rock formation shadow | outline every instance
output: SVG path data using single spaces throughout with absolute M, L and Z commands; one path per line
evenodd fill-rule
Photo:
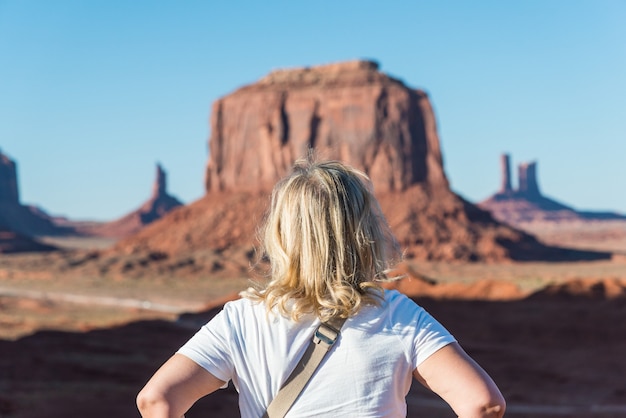
M 626 315 L 626 306 L 622 299 L 608 300 L 595 289 L 573 295 L 562 289 L 557 292 L 553 289 L 522 300 L 501 302 L 417 299 L 418 303 L 427 309 L 454 334 L 462 345 L 495 379 L 510 405 L 572 405 L 586 408 L 590 405 L 626 405 L 626 393 L 623 389 L 623 377 L 626 372 L 626 336 L 618 325 Z M 93 418 L 138 416 L 134 403 L 136 394 L 156 369 L 205 322 L 219 310 L 215 309 L 199 314 L 182 315 L 178 323 L 162 321 L 143 321 L 113 328 L 80 333 L 45 331 L 14 341 L 0 341 L 0 415 L 15 418 L 53 418 L 71 416 L 88 416 Z M 237 394 L 232 386 L 200 400 L 186 416 L 193 418 L 203 416 L 238 417 Z M 439 399 L 415 382 L 408 396 L 408 417 L 424 416 L 439 417 L 454 416 Z M 512 412 L 506 416 L 528 416 Z M 588 416 L 576 413 L 567 416 Z
M 533 236 L 511 226 L 511 228 L 517 230 L 521 235 L 509 237 L 505 236 L 499 236 L 495 238 L 495 241 L 506 250 L 509 258 L 514 261 L 535 261 L 558 262 L 589 261 L 610 260 L 614 254 L 610 252 L 574 249 L 547 245 L 540 242 Z M 463 199 L 463 204 L 469 220 L 478 224 L 488 224 L 494 222 L 494 219 L 490 212 L 470 203 Z

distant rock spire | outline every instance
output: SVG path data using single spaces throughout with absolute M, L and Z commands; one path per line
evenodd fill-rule
M 542 194 L 538 185 L 537 161 L 518 164 L 518 188 L 506 194 L 506 180 L 504 180 L 500 190 L 487 199 L 479 203 L 480 207 L 490 212 L 494 218 L 510 225 L 516 226 L 522 230 L 534 221 L 549 222 L 599 220 L 621 220 L 626 219 L 626 215 L 614 212 L 603 212 L 581 211 Z M 507 157 L 504 153 L 501 158 L 502 170 L 505 171 Z
M 519 192 L 531 196 L 540 196 L 541 194 L 538 186 L 536 174 L 536 169 L 537 163 L 533 161 L 534 162 L 523 163 L 518 166 Z
M 0 203 L 7 203 L 19 205 L 19 194 L 17 180 L 17 174 L 16 163 L 13 161 L 5 154 L 0 151 Z
M 167 194 L 167 176 L 160 163 L 156 163 L 156 178 L 154 183 L 153 188 L 152 196 L 155 197 L 162 196 Z
M 510 156 L 507 154 L 502 154 L 500 159 L 501 165 L 501 181 L 502 181 L 499 193 L 506 194 L 511 194 L 512 190 L 510 171 Z

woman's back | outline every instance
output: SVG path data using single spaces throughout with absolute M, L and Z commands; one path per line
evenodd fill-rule
M 155 374 L 138 397 L 139 408 L 146 417 L 179 417 L 198 399 L 232 380 L 240 393 L 240 407 L 243 418 L 261 417 L 281 388 L 309 345 L 314 331 L 320 322 L 347 318 L 340 335 L 287 414 L 291 417 L 404 417 L 406 413 L 405 399 L 413 376 L 442 396 L 460 416 L 502 417 L 505 402 L 493 381 L 458 345 L 447 331 L 420 307 L 395 291 L 384 292 L 377 282 L 384 279 L 398 249 L 365 174 L 339 162 L 303 161 L 296 162 L 292 173 L 275 186 L 262 232 L 263 253 L 270 267 L 267 284 L 242 293 L 244 299 L 230 303 Z M 270 408 L 273 418 L 284 416 Z
M 410 387 L 413 372 L 418 364 L 440 348 L 454 341 L 453 337 L 425 311 L 409 299 L 395 291 L 386 291 L 384 302 L 379 306 L 365 306 L 355 316 L 348 319 L 342 329 L 340 338 L 312 378 L 287 416 L 296 417 L 330 416 L 339 417 L 406 417 L 405 397 Z M 267 314 L 263 304 L 243 299 L 227 304 L 222 312 L 183 347 L 179 352 L 195 361 L 216 377 L 224 381 L 232 380 L 240 393 L 240 406 L 242 417 L 260 417 L 306 349 L 320 321 L 310 316 L 296 322 L 279 315 Z

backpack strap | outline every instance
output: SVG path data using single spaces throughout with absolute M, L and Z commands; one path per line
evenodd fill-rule
M 311 341 L 304 354 L 273 400 L 271 402 L 262 418 L 283 418 L 289 410 L 323 360 L 337 340 L 340 334 L 340 330 L 347 318 L 332 318 L 331 320 L 321 323 L 316 330 Z

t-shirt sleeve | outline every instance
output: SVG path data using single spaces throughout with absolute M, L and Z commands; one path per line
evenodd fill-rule
M 234 366 L 231 349 L 231 325 L 228 318 L 227 306 L 219 313 L 209 322 L 205 325 L 186 343 L 176 352 L 185 356 L 195 362 L 210 373 L 219 379 L 228 382 L 233 377 Z
M 456 341 L 449 331 L 424 309 L 418 305 L 412 300 L 405 296 L 395 292 L 390 295 L 391 313 L 391 321 L 396 332 L 402 341 L 406 351 L 407 360 L 411 362 L 413 370 L 434 353 L 445 346 Z
M 447 345 L 457 341 L 445 327 L 441 324 L 425 310 L 418 306 L 417 325 L 417 331 L 413 343 L 413 369 L 417 368 L 420 364 L 437 351 Z

